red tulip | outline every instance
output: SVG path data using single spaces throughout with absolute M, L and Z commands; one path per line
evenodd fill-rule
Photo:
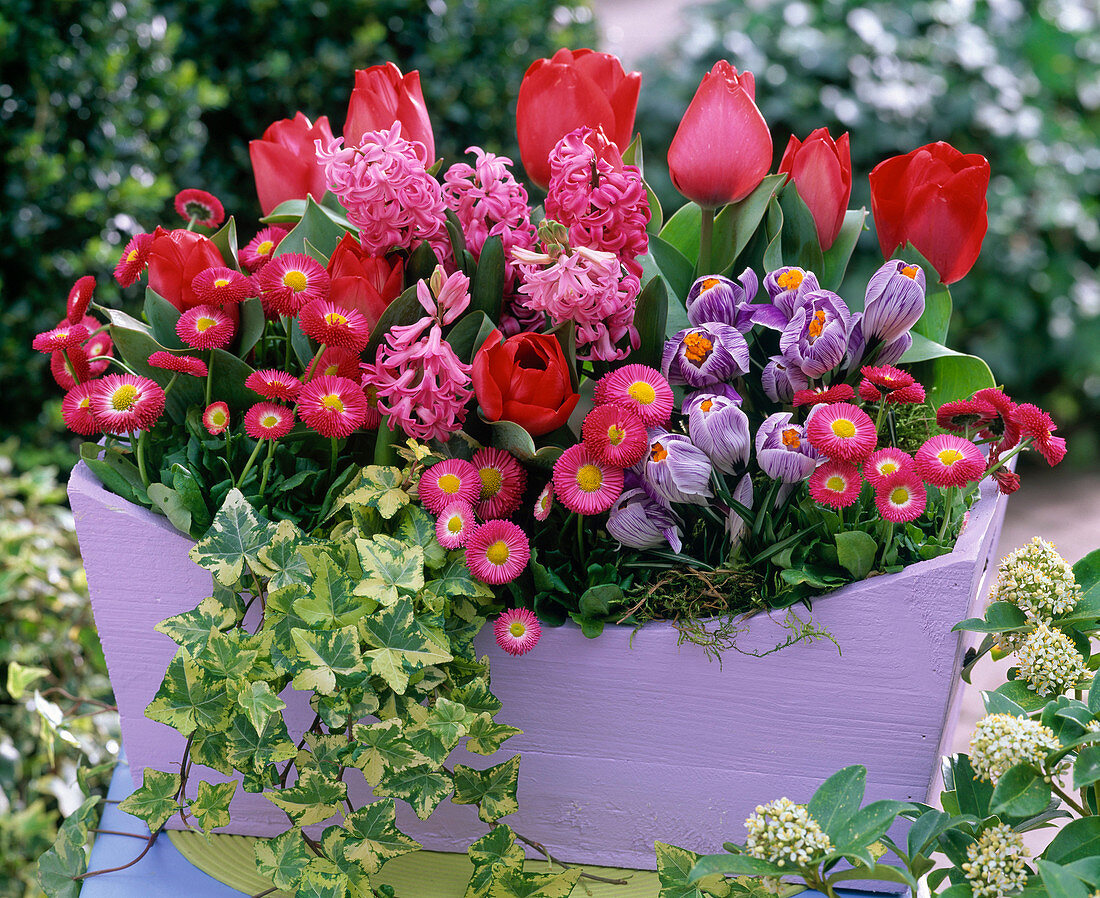
M 330 299 L 333 303 L 346 309 L 358 311 L 366 317 L 370 326 L 374 327 L 387 307 L 402 291 L 404 267 L 399 257 L 393 265 L 384 258 L 373 256 L 366 252 L 352 234 L 348 233 L 343 236 L 330 258 L 327 269 L 331 279 Z
M 167 231 L 157 227 L 148 251 L 148 285 L 155 292 L 167 300 L 179 310 L 184 311 L 202 303 L 192 290 L 192 282 L 196 275 L 209 268 L 224 266 L 225 262 L 216 246 L 207 238 L 194 232 L 181 229 Z
M 389 129 L 396 121 L 402 124 L 402 135 L 405 139 L 423 144 L 423 150 L 416 151 L 427 168 L 434 163 L 434 135 L 424 101 L 418 70 L 403 75 L 397 66 L 390 62 L 355 71 L 355 85 L 350 98 L 343 134 L 345 145 L 357 146 L 365 132 Z
M 898 247 L 908 243 L 924 256 L 936 270 L 944 284 L 951 284 L 963 278 L 976 261 L 988 226 L 986 194 L 990 178 L 990 165 L 980 154 L 963 154 L 945 142 L 937 142 L 879 163 L 869 175 L 872 211 L 883 256 L 888 259 Z
M 332 141 L 333 137 L 327 117 L 323 116 L 313 123 L 299 111 L 293 119 L 283 119 L 272 124 L 265 131 L 261 140 L 249 141 L 249 151 L 256 182 L 258 196 L 263 213 L 267 215 L 282 202 L 293 199 L 304 199 L 309 195 L 319 202 L 325 194 L 326 186 L 323 167 L 316 161 L 314 140 Z
M 826 128 L 817 128 L 802 143 L 792 134 L 780 164 L 779 172 L 789 174 L 797 189 L 799 195 L 809 208 L 814 220 L 821 248 L 825 250 L 832 246 L 842 226 L 851 192 L 851 166 L 849 136 L 847 132 L 834 142 Z
M 617 57 L 587 49 L 573 50 L 562 48 L 550 59 L 537 59 L 528 69 L 521 84 L 517 104 L 517 135 L 523 165 L 530 179 L 545 190 L 550 180 L 549 155 L 561 138 L 581 126 L 601 127 L 622 153 L 630 146 L 642 74 L 636 72 L 626 73 Z
M 712 208 L 741 200 L 757 187 L 769 170 L 772 156 L 772 142 L 768 127 L 755 102 L 755 81 L 751 72 L 739 73 L 729 62 L 720 59 L 703 79 L 681 121 L 668 152 L 669 171 L 673 184 L 681 194 L 700 205 Z

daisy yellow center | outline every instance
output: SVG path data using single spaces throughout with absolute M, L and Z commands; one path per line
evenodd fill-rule
M 130 384 L 125 384 L 113 392 L 111 399 L 111 406 L 114 411 L 129 411 L 136 403 L 138 399 L 138 391 L 136 387 Z
M 461 487 L 461 481 L 459 477 L 452 473 L 447 473 L 438 478 L 437 484 L 441 491 L 450 495 L 457 493 Z
M 626 438 L 626 433 L 623 428 L 616 424 L 613 424 L 608 428 L 607 435 L 608 442 L 616 446 L 620 445 Z
M 283 279 L 283 284 L 295 292 L 302 292 L 308 285 L 308 280 L 305 274 L 298 270 L 290 270 L 285 273 Z
M 485 557 L 491 563 L 498 566 L 506 563 L 510 556 L 509 548 L 504 540 L 497 540 L 487 548 Z
M 709 412 L 714 404 L 712 400 L 707 399 L 700 403 L 700 409 L 704 412 Z
M 887 476 L 899 470 L 899 466 L 897 463 L 890 461 L 886 461 L 880 465 L 879 471 L 881 475 Z
M 856 433 L 856 428 L 853 422 L 848 419 L 841 418 L 832 422 L 830 426 L 832 433 L 836 436 L 845 439 L 854 437 Z
M 461 518 L 456 515 L 450 518 L 447 524 L 447 529 L 450 534 L 460 534 L 463 528 L 463 522 Z
M 274 428 L 279 424 L 280 420 L 278 416 L 272 413 L 269 413 L 261 418 L 260 421 L 261 426 L 266 429 L 270 429 Z
M 203 316 L 196 318 L 195 325 L 196 332 L 202 333 L 217 324 L 216 320 L 210 317 Z
M 963 453 L 956 449 L 951 448 L 944 449 L 937 453 L 937 458 L 945 467 L 949 467 L 964 459 Z
M 777 277 L 776 284 L 785 290 L 793 290 L 798 288 L 801 284 L 804 278 L 803 274 L 796 270 L 790 270 Z
M 716 278 L 705 278 L 702 284 L 700 292 L 704 292 L 717 286 L 722 282 Z
M 321 404 L 327 409 L 340 413 L 344 412 L 345 406 L 343 402 L 339 396 L 335 394 L 327 394 L 321 400 Z
M 909 501 L 910 497 L 909 491 L 903 487 L 895 487 L 890 494 L 890 499 L 891 503 L 898 506 L 906 504 Z
M 526 625 L 521 620 L 514 620 L 509 626 L 508 631 L 511 636 L 518 639 L 523 637 L 527 631 Z
M 651 460 L 654 462 L 660 462 L 665 460 L 668 456 L 668 452 L 659 441 L 653 444 L 651 450 Z
M 901 269 L 901 274 L 912 279 L 915 279 L 920 270 L 917 266 L 906 266 Z
M 211 421 L 214 425 L 219 427 L 225 424 L 227 417 L 224 411 L 219 410 L 212 413 L 211 417 Z
M 539 501 L 539 509 L 542 511 L 546 511 L 550 508 L 551 500 L 549 495 L 544 495 Z
M 77 407 L 82 410 L 86 410 L 90 409 L 91 405 L 90 398 L 84 395 L 77 403 Z
M 492 467 L 485 467 L 478 470 L 481 482 L 481 498 L 484 500 L 497 495 L 501 490 L 503 486 L 503 480 L 501 472 L 497 469 Z
M 258 244 L 256 248 L 256 254 L 263 256 L 270 255 L 274 247 L 273 241 L 269 240 L 265 240 Z
M 603 482 L 603 477 L 601 469 L 597 465 L 591 464 L 585 464 L 580 467 L 576 474 L 576 482 L 579 488 L 586 493 L 590 493 L 598 491 L 601 487 Z
M 226 278 L 219 278 L 214 281 L 214 286 L 218 288 L 222 288 L 227 286 L 230 284 L 230 280 Z
M 792 449 L 796 449 L 800 448 L 801 435 L 798 429 L 794 428 L 788 428 L 782 432 L 782 441 L 785 447 Z
M 88 354 L 90 358 L 95 358 L 101 356 L 104 352 L 106 347 L 101 343 L 97 343 L 88 348 Z
M 828 490 L 837 493 L 842 493 L 846 488 L 846 482 L 844 478 L 839 475 L 833 475 L 826 479 L 825 485 Z
M 330 312 L 324 316 L 325 323 L 331 326 L 344 326 L 348 324 L 348 319 L 343 315 L 337 312 Z
M 627 390 L 628 395 L 635 401 L 642 405 L 650 405 L 656 400 L 656 392 L 653 386 L 644 381 L 635 381 Z
M 138 259 L 138 252 L 135 248 L 127 254 L 126 261 L 132 263 Z
M 820 336 L 826 322 L 826 312 L 823 310 L 819 310 L 814 315 L 809 325 L 808 332 L 811 339 L 815 339 Z
M 706 360 L 713 351 L 713 342 L 708 338 L 701 334 L 693 333 L 686 336 L 684 341 L 687 348 L 686 355 L 687 359 L 696 364 L 700 364 L 706 361 Z

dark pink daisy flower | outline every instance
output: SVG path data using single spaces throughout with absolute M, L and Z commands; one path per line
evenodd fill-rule
M 670 419 L 674 406 L 674 396 L 668 381 L 655 369 L 639 364 L 630 364 L 606 374 L 597 382 L 594 397 L 596 404 L 609 403 L 629 408 L 638 413 L 647 427 L 665 426 Z
M 90 382 L 96 385 L 92 397 L 92 412 L 104 432 L 120 434 L 150 430 L 163 413 L 166 397 L 161 387 L 149 378 L 130 374 L 111 374 L 99 380 Z
M 542 522 L 547 519 L 553 506 L 554 495 L 552 483 L 547 483 L 539 495 L 536 501 L 534 511 L 534 516 L 537 521 Z
M 1005 495 L 1010 495 L 1019 489 L 1020 485 L 1020 476 L 1013 471 L 1002 467 L 993 472 L 992 476 L 998 486 L 999 492 Z
M 205 362 L 193 356 L 178 356 L 168 351 L 160 350 L 149 356 L 148 364 L 152 367 L 197 377 L 207 377 L 208 369 Z
M 315 300 L 303 307 L 299 314 L 298 321 L 303 332 L 318 343 L 328 346 L 338 346 L 358 355 L 363 351 L 370 339 L 370 326 L 368 320 L 358 311 L 345 309 L 326 300 Z
M 276 440 L 286 436 L 294 427 L 294 415 L 291 409 L 273 402 L 266 401 L 254 404 L 245 414 L 244 423 L 246 434 L 256 440 Z
M 829 404 L 840 402 L 847 402 L 854 398 L 855 392 L 851 385 L 842 383 L 827 387 L 797 390 L 794 394 L 792 402 L 795 407 L 806 405 Z
M 447 549 L 455 549 L 465 546 L 470 533 L 477 526 L 473 508 L 468 502 L 451 502 L 438 516 L 436 526 L 436 537 L 441 546 Z
M 465 549 L 466 566 L 477 580 L 493 585 L 500 585 L 512 581 L 522 573 L 530 558 L 529 540 L 523 530 L 516 524 L 510 521 L 495 519 L 475 528 L 468 537 Z
M 51 354 L 50 363 L 51 372 L 56 382 L 62 389 L 69 390 L 79 383 L 85 383 L 92 378 L 91 368 L 85 348 L 81 346 L 75 346 L 64 352 L 56 351 Z
M 96 285 L 94 276 L 87 275 L 78 279 L 70 290 L 67 300 L 66 320 L 71 324 L 81 323 L 89 307 Z
M 886 402 L 889 404 L 918 404 L 924 402 L 926 395 L 924 387 L 920 384 L 915 382 L 914 383 L 890 392 L 886 394 Z
M 105 331 L 93 334 L 82 346 L 87 354 L 92 376 L 96 377 L 105 372 L 110 363 L 112 357 L 113 343 L 108 333 Z M 88 317 L 84 319 L 87 327 L 87 322 L 95 320 Z
M 865 378 L 880 389 L 883 394 L 898 389 L 902 388 L 914 383 L 914 378 L 906 372 L 891 365 L 882 365 L 878 366 L 864 366 L 859 370 Z
M 74 385 L 66 394 L 62 401 L 62 415 L 64 422 L 69 429 L 83 436 L 89 436 L 101 431 L 101 427 L 95 418 L 92 405 L 96 381 Z
M 601 462 L 625 468 L 637 463 L 648 451 L 649 439 L 646 427 L 639 414 L 630 408 L 609 404 L 596 406 L 585 418 L 582 427 L 583 440 Z
M 482 483 L 477 469 L 471 462 L 460 459 L 448 459 L 430 466 L 421 476 L 418 487 L 419 498 L 424 506 L 435 514 L 441 513 L 443 509 L 456 503 L 473 505 L 480 500 Z
M 884 519 L 893 523 L 903 523 L 917 519 L 925 510 L 927 499 L 925 486 L 914 471 L 898 471 L 876 489 L 875 504 L 880 514 Z
M 362 389 L 355 380 L 339 377 L 323 376 L 311 380 L 299 391 L 297 403 L 298 415 L 308 427 L 327 437 L 345 438 L 363 425 L 367 412 L 367 401 Z
M 980 450 L 971 442 L 953 434 L 941 434 L 931 438 L 918 449 L 914 459 L 916 473 L 925 481 L 941 488 L 962 486 L 969 482 L 981 479 L 985 472 L 986 462 Z
M 114 270 L 114 276 L 117 282 L 123 287 L 130 287 L 145 270 L 148 263 L 148 253 L 154 239 L 154 234 L 142 233 L 134 236 L 127 244 Z
M 996 413 L 992 420 L 979 432 L 979 437 L 1000 441 L 1000 452 L 1015 447 L 1020 438 L 1019 428 L 1014 419 L 1012 413 L 1017 406 L 1002 390 L 995 388 L 986 388 L 975 393 L 972 400 L 985 402 L 993 407 Z
M 197 299 L 202 303 L 219 307 L 230 306 L 239 303 L 253 295 L 254 287 L 252 280 L 246 275 L 227 267 L 220 266 L 206 269 L 195 276 L 192 281 L 192 289 Z
M 211 349 L 224 348 L 232 341 L 235 331 L 233 320 L 223 310 L 206 304 L 196 306 L 183 312 L 177 322 L 176 331 L 182 342 L 194 349 Z
M 984 400 L 971 399 L 945 403 L 938 408 L 936 417 L 937 423 L 941 428 L 956 433 L 963 434 L 986 427 L 998 414 L 997 409 Z
M 830 458 L 853 462 L 859 462 L 868 457 L 875 448 L 877 441 L 877 434 L 874 423 L 864 411 L 849 403 L 838 403 L 830 405 L 815 405 L 805 425 L 806 438 L 817 451 Z
M 536 615 L 528 609 L 511 609 L 501 614 L 494 623 L 494 634 L 498 645 L 508 653 L 517 656 L 526 654 L 537 644 L 541 635 L 541 625 Z
M 225 213 L 222 203 L 213 195 L 205 191 L 194 188 L 181 190 L 176 196 L 174 202 L 175 209 L 186 222 L 213 228 L 217 227 L 224 221 Z
M 1064 438 L 1054 436 L 1054 432 L 1057 428 L 1050 415 L 1033 404 L 1025 403 L 1017 406 L 1012 414 L 1012 420 L 1019 430 L 1021 438 L 1030 438 L 1033 445 L 1051 467 L 1063 461 L 1067 451 L 1066 442 Z
M 230 419 L 228 405 L 222 400 L 209 404 L 204 411 L 202 420 L 206 430 L 213 436 L 219 436 L 229 427 Z
M 554 465 L 552 481 L 555 495 L 565 508 L 583 515 L 594 515 L 608 510 L 622 493 L 624 481 L 623 469 L 600 461 L 585 443 L 580 443 L 566 449 Z
M 78 347 L 88 338 L 89 332 L 86 326 L 80 323 L 72 324 L 66 322 L 59 326 L 36 335 L 32 342 L 33 349 L 46 354 Z
M 475 508 L 479 516 L 484 520 L 509 517 L 519 506 L 526 483 L 526 473 L 517 460 L 507 452 L 492 447 L 480 449 L 473 455 L 472 462 L 478 473 L 481 483 L 480 500 Z
M 245 381 L 245 387 L 257 393 L 266 399 L 287 401 L 292 402 L 296 400 L 302 385 L 300 380 L 287 372 L 276 369 L 261 369 L 248 375 Z
M 278 245 L 288 232 L 287 230 L 276 226 L 270 226 L 259 231 L 253 239 L 241 249 L 239 256 L 242 265 L 250 272 L 255 273 L 269 261 Z
M 863 464 L 863 477 L 877 489 L 882 486 L 886 479 L 900 471 L 914 471 L 914 461 L 911 456 L 899 449 L 888 447 L 873 452 Z
M 816 503 L 839 509 L 852 505 L 859 497 L 863 481 L 856 466 L 847 461 L 831 460 L 824 463 L 816 468 L 809 478 L 808 483 L 811 496 Z
M 330 287 L 330 278 L 324 267 L 310 256 L 300 253 L 287 253 L 274 258 L 260 269 L 256 277 L 264 304 L 278 314 L 293 317 L 309 302 L 327 298 Z
M 309 381 L 323 375 L 338 376 L 356 380 L 361 380 L 360 360 L 358 355 L 340 347 L 328 346 L 325 350 L 307 373 Z

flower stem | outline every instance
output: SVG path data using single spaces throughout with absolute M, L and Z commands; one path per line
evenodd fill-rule
M 242 485 L 247 475 L 250 471 L 257 457 L 264 440 L 257 440 L 256 444 L 240 476 L 235 483 L 234 486 L 238 488 Z
M 214 350 L 211 348 L 208 366 L 205 394 L 205 405 L 208 406 L 211 404 L 212 392 L 212 384 L 214 368 Z
M 702 209 L 699 252 L 695 274 L 697 278 L 711 273 L 712 240 L 715 211 L 713 207 L 704 206 Z
M 143 483 L 147 490 L 150 485 L 150 480 L 147 474 L 144 454 L 145 440 L 145 431 L 138 431 L 135 439 L 135 434 L 132 430 L 130 436 L 132 446 L 136 443 L 136 455 L 139 472 Z
M 321 343 L 315 355 L 307 367 L 305 374 L 302 378 L 303 382 L 308 382 L 311 378 L 311 374 L 315 366 L 326 349 L 327 347 L 325 343 Z
M 192 216 L 189 221 L 186 227 L 186 231 L 192 231 L 196 223 L 196 216 Z
M 393 447 L 400 438 L 402 432 L 400 427 L 394 427 L 391 423 L 391 418 L 387 415 L 379 424 L 374 453 L 374 464 L 383 466 L 392 465 L 396 460 L 396 454 Z
M 942 542 L 946 535 L 951 518 L 957 488 L 953 486 L 946 488 L 944 495 L 944 516 L 937 537 L 938 541 Z
M 878 412 L 876 417 L 875 426 L 876 435 L 880 432 L 882 422 L 885 416 L 886 404 L 885 393 L 880 400 Z
M 178 379 L 180 373 L 175 372 L 170 379 L 168 384 L 164 389 L 164 393 L 166 397 Z
M 275 448 L 275 440 L 269 440 L 267 454 L 262 467 L 262 474 L 260 488 L 258 498 L 262 498 L 264 494 L 266 486 L 273 460 L 273 456 Z
M 1088 816 L 1092 816 L 1088 810 L 1079 804 L 1057 785 L 1057 783 L 1052 781 L 1050 785 L 1052 790 L 1060 797 L 1075 811 L 1083 817 Z
M 329 476 L 331 480 L 335 473 L 338 451 L 338 439 L 333 435 L 330 439 L 330 455 Z

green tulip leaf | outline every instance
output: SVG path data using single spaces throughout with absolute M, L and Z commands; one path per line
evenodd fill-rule
M 658 275 L 650 279 L 638 297 L 635 312 L 634 323 L 639 332 L 640 342 L 638 349 L 631 354 L 628 361 L 634 363 L 640 363 L 656 369 L 660 369 L 663 349 L 665 343 L 669 301 L 667 288 L 663 277 Z
M 237 231 L 234 217 L 230 216 L 224 225 L 209 238 L 221 255 L 226 266 L 241 272 L 238 249 Z
M 914 336 L 921 335 L 936 343 L 946 343 L 952 312 L 952 300 L 948 287 L 939 282 L 939 275 L 926 258 L 908 243 L 896 250 L 891 258 L 920 266 L 923 270 L 926 278 L 925 310 L 921 317 L 912 329 Z
M 181 315 L 180 310 L 147 286 L 143 308 L 144 316 L 148 320 L 153 338 L 164 347 L 171 350 L 187 350 L 185 344 L 180 340 L 176 328 L 177 323 Z
M 326 257 L 330 256 L 346 232 L 355 229 L 349 224 L 340 224 L 335 219 L 339 217 L 332 210 L 320 205 L 311 197 L 307 197 L 300 220 L 280 242 L 274 251 L 273 256 L 278 256 L 290 253 L 307 253 L 306 240 Z
M 522 462 L 544 468 L 551 468 L 564 451 L 560 446 L 545 446 L 540 449 L 536 449 L 533 438 L 522 426 L 511 421 L 501 420 L 499 421 L 487 421 L 493 431 L 493 445 L 512 454 Z
M 845 214 L 840 231 L 831 247 L 823 251 L 823 263 L 822 270 L 819 274 L 819 282 L 824 289 L 837 292 L 841 287 L 848 264 L 861 234 L 866 228 L 865 223 L 868 216 L 867 210 L 862 207 L 857 210 L 848 210 Z

